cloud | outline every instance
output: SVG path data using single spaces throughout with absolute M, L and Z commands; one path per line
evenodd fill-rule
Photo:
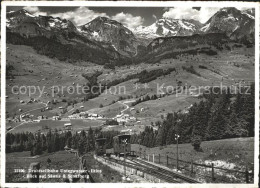
M 190 8 L 178 7 L 173 7 L 175 8 L 171 8 L 163 14 L 164 19 L 165 18 L 182 19 L 197 19 L 198 17 L 198 15 L 199 11 L 195 9 Z
M 111 17 L 111 19 L 115 20 L 121 23 L 131 30 L 134 29 L 139 26 L 143 24 L 144 20 L 145 19 L 140 16 L 133 16 L 132 14 L 126 13 L 120 12 L 122 13 L 119 13 Z
M 105 13 L 102 13 L 96 12 L 87 8 L 88 7 L 80 7 L 73 11 L 70 11 L 61 13 L 51 14 L 51 16 L 55 17 L 59 17 L 63 19 L 67 19 L 71 21 L 77 25 L 82 25 L 87 23 L 91 21 L 97 17 L 100 16 L 104 17 L 108 17 L 109 16 Z
M 23 8 L 32 14 L 36 16 L 42 15 L 43 16 L 47 16 L 47 12 L 44 12 L 40 11 L 38 7 L 28 6 Z
M 91 21 L 97 17 L 100 16 L 109 18 L 117 21 L 122 23 L 122 24 L 130 29 L 134 29 L 139 26 L 143 24 L 144 20 L 145 19 L 139 16 L 134 16 L 131 14 L 122 12 L 110 17 L 105 13 L 96 12 L 86 7 L 80 7 L 75 9 L 75 10 L 64 12 L 49 14 L 46 12 L 41 12 L 39 8 L 37 7 L 33 7 L 29 6 L 31 7 L 24 7 L 27 11 L 37 16 L 39 15 L 48 16 L 58 17 L 72 21 L 77 26 L 85 24 Z
M 200 10 L 192 8 L 193 7 L 188 8 L 184 7 L 173 7 L 175 8 L 170 8 L 168 11 L 164 12 L 163 17 L 165 18 L 182 19 L 192 19 L 200 21 L 201 23 L 205 23 L 209 18 L 217 12 L 220 8 L 217 8 L 201 7 Z
M 204 23 L 208 21 L 216 12 L 220 10 L 220 8 L 218 7 L 202 7 L 199 12 L 200 12 L 199 17 L 199 21 L 202 23 Z

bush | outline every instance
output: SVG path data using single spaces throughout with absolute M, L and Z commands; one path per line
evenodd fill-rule
M 194 146 L 194 150 L 198 151 L 202 151 L 201 146 L 200 148 L 201 142 L 202 142 L 200 137 L 198 136 L 194 136 L 191 141 L 192 143 L 193 148 Z
M 113 64 L 107 63 L 104 65 L 104 69 L 110 69 L 114 70 L 115 69 L 115 65 Z
M 194 68 L 193 66 L 188 67 L 182 66 L 182 69 L 192 74 L 194 74 L 198 76 L 201 76 Z
M 115 120 L 106 120 L 105 125 L 118 125 L 119 123 Z
M 204 69 L 209 69 L 207 67 L 203 65 L 199 65 L 199 68 Z

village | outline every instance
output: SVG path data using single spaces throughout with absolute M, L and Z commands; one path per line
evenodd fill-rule
M 31 124 L 34 126 L 41 125 L 42 122 L 44 125 L 34 133 L 38 133 L 46 135 L 48 131 L 54 132 L 57 124 L 61 124 L 63 121 L 63 126 L 58 128 L 58 133 L 62 134 L 66 132 L 71 131 L 80 133 L 82 131 L 73 127 L 75 127 L 75 121 L 81 121 L 83 125 L 85 121 L 97 122 L 100 127 L 106 127 L 106 129 L 112 128 L 115 126 L 119 126 L 122 133 L 126 131 L 131 133 L 132 129 L 125 129 L 130 126 L 135 126 L 136 124 L 140 125 L 141 122 L 134 116 L 123 112 L 130 108 L 130 112 L 136 110 L 133 108 L 131 108 L 123 102 L 119 101 L 125 105 L 125 109 L 119 112 L 119 114 L 114 117 L 107 117 L 103 115 L 83 110 L 84 106 L 80 106 L 77 108 L 73 108 L 68 111 L 68 107 L 60 106 L 55 108 L 59 112 L 52 116 L 46 112 L 54 109 L 49 100 L 48 102 L 44 103 L 45 107 L 39 108 L 24 112 L 20 109 L 21 114 L 17 115 L 13 118 L 10 117 L 6 119 L 9 122 L 20 123 L 20 125 L 25 124 Z M 21 104 L 25 105 L 34 103 L 38 103 L 40 102 L 34 99 L 30 99 L 30 103 L 21 100 Z M 7 125 L 6 130 L 11 131 L 16 127 L 8 126 Z M 39 113 L 34 113 L 39 109 Z M 144 111 L 143 107 L 140 111 Z M 46 123 L 43 122 L 46 121 Z

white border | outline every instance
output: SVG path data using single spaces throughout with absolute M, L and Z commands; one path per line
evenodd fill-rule
M 237 8 L 242 7 L 255 8 L 255 93 L 255 144 L 254 167 L 254 184 L 183 184 L 143 183 L 104 183 L 86 184 L 90 187 L 97 187 L 103 188 L 104 186 L 109 187 L 155 187 L 189 187 L 193 186 L 204 187 L 217 187 L 221 186 L 232 187 L 258 187 L 258 179 L 259 165 L 258 161 L 259 151 L 259 4 L 256 2 L 196 2 L 191 1 L 177 2 L 140 1 L 116 1 L 118 2 L 110 1 L 90 1 L 86 2 L 80 1 L 41 1 L 37 2 L 33 1 L 5 1 L 1 3 L 1 56 L 1 105 L 1 187 L 45 187 L 43 186 L 68 187 L 83 186 L 87 183 L 77 183 L 73 184 L 61 183 L 39 183 L 35 184 L 31 183 L 5 183 L 5 112 L 5 104 L 6 100 L 5 95 L 6 78 L 5 80 L 6 70 L 6 22 L 6 6 L 75 6 L 100 7 L 98 6 L 107 7 L 188 7 L 235 7 Z

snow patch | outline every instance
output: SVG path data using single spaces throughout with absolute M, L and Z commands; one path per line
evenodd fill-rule
M 30 17 L 35 17 L 35 16 L 30 14 L 26 12 L 25 14 Z
M 66 23 L 62 23 L 61 26 L 63 29 L 67 28 L 68 26 L 68 24 Z
M 113 24 L 105 23 L 103 24 L 107 25 L 111 27 L 112 25 Z
M 200 30 L 204 32 L 207 31 L 210 25 L 210 23 L 206 24 L 208 25 L 203 26 Z
M 182 22 L 182 20 L 178 20 L 180 21 L 178 22 L 180 25 L 182 27 L 187 30 L 193 30 L 193 29 L 189 27 Z
M 91 34 L 95 37 L 99 37 L 99 33 L 95 31 Z
M 252 19 L 255 19 L 255 17 L 245 12 L 243 12 L 241 13 L 247 16 Z
M 50 22 L 49 25 L 51 27 L 55 27 L 55 23 L 54 22 Z

